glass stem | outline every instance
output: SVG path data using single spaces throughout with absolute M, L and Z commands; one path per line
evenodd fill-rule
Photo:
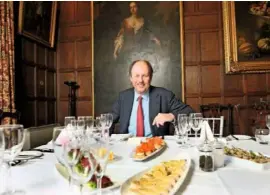
M 98 195 L 102 195 L 102 177 L 104 176 L 98 176 L 97 179 Z
M 12 182 L 11 173 L 11 169 L 10 162 L 5 161 L 2 163 L 2 167 L 1 172 L 4 173 L 2 179 L 1 177 L 2 183 L 2 187 L 3 185 L 2 191 L 1 189 L 0 193 L 3 192 L 11 192 L 12 190 L 11 186 L 12 187 L 13 186 L 11 182 Z
M 69 188 L 73 195 L 74 194 L 82 195 L 82 185 L 78 184 L 79 183 L 75 181 L 77 180 L 74 180 L 70 175 L 69 178 Z

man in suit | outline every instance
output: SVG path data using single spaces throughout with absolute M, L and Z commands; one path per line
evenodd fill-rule
M 153 74 L 153 70 L 151 65 L 148 61 L 142 60 L 138 60 L 133 62 L 130 66 L 129 72 L 130 80 L 133 86 L 134 87 L 120 92 L 120 93 L 118 98 L 114 104 L 112 109 L 113 119 L 113 124 L 120 122 L 120 126 L 119 133 L 129 133 L 139 137 L 143 136 L 147 137 L 152 136 L 163 136 L 169 134 L 169 123 L 176 119 L 179 113 L 183 113 L 188 114 L 193 112 L 192 108 L 179 100 L 175 96 L 172 92 L 163 88 L 151 86 L 151 82 Z M 114 128 L 114 125 L 111 126 L 110 134 Z

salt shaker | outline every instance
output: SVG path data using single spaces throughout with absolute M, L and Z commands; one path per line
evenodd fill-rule
M 225 157 L 224 148 L 224 144 L 221 142 L 217 140 L 213 145 L 213 152 L 215 160 L 214 164 L 215 168 L 219 168 L 224 167 Z

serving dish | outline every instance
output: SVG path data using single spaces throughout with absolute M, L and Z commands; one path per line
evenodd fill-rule
M 131 177 L 122 184 L 120 189 L 121 195 L 137 195 L 141 194 L 154 195 L 160 195 L 158 194 L 167 195 L 173 195 L 179 190 L 188 174 L 191 164 L 191 160 L 188 155 L 184 155 L 184 156 L 161 162 L 154 166 L 143 171 L 138 173 Z
M 161 152 L 166 148 L 166 142 L 162 139 L 159 137 L 151 137 L 153 138 L 148 138 L 143 141 L 133 150 L 131 154 L 131 158 L 135 161 L 144 161 L 151 158 Z
M 231 163 L 231 164 L 241 168 L 253 169 L 256 170 L 266 170 L 270 169 L 270 157 L 266 155 L 256 152 L 249 150 L 251 151 L 249 151 L 239 148 L 228 146 L 227 145 L 224 149 L 224 151 L 226 155 L 226 159 L 227 163 Z

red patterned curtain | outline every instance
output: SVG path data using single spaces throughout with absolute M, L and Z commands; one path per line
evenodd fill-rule
M 0 1 L 0 109 L 6 112 L 14 112 L 15 107 L 14 106 L 14 23 L 13 6 L 13 2 L 5 1 Z M 9 119 L 4 119 L 7 120 L 1 123 L 9 123 Z

